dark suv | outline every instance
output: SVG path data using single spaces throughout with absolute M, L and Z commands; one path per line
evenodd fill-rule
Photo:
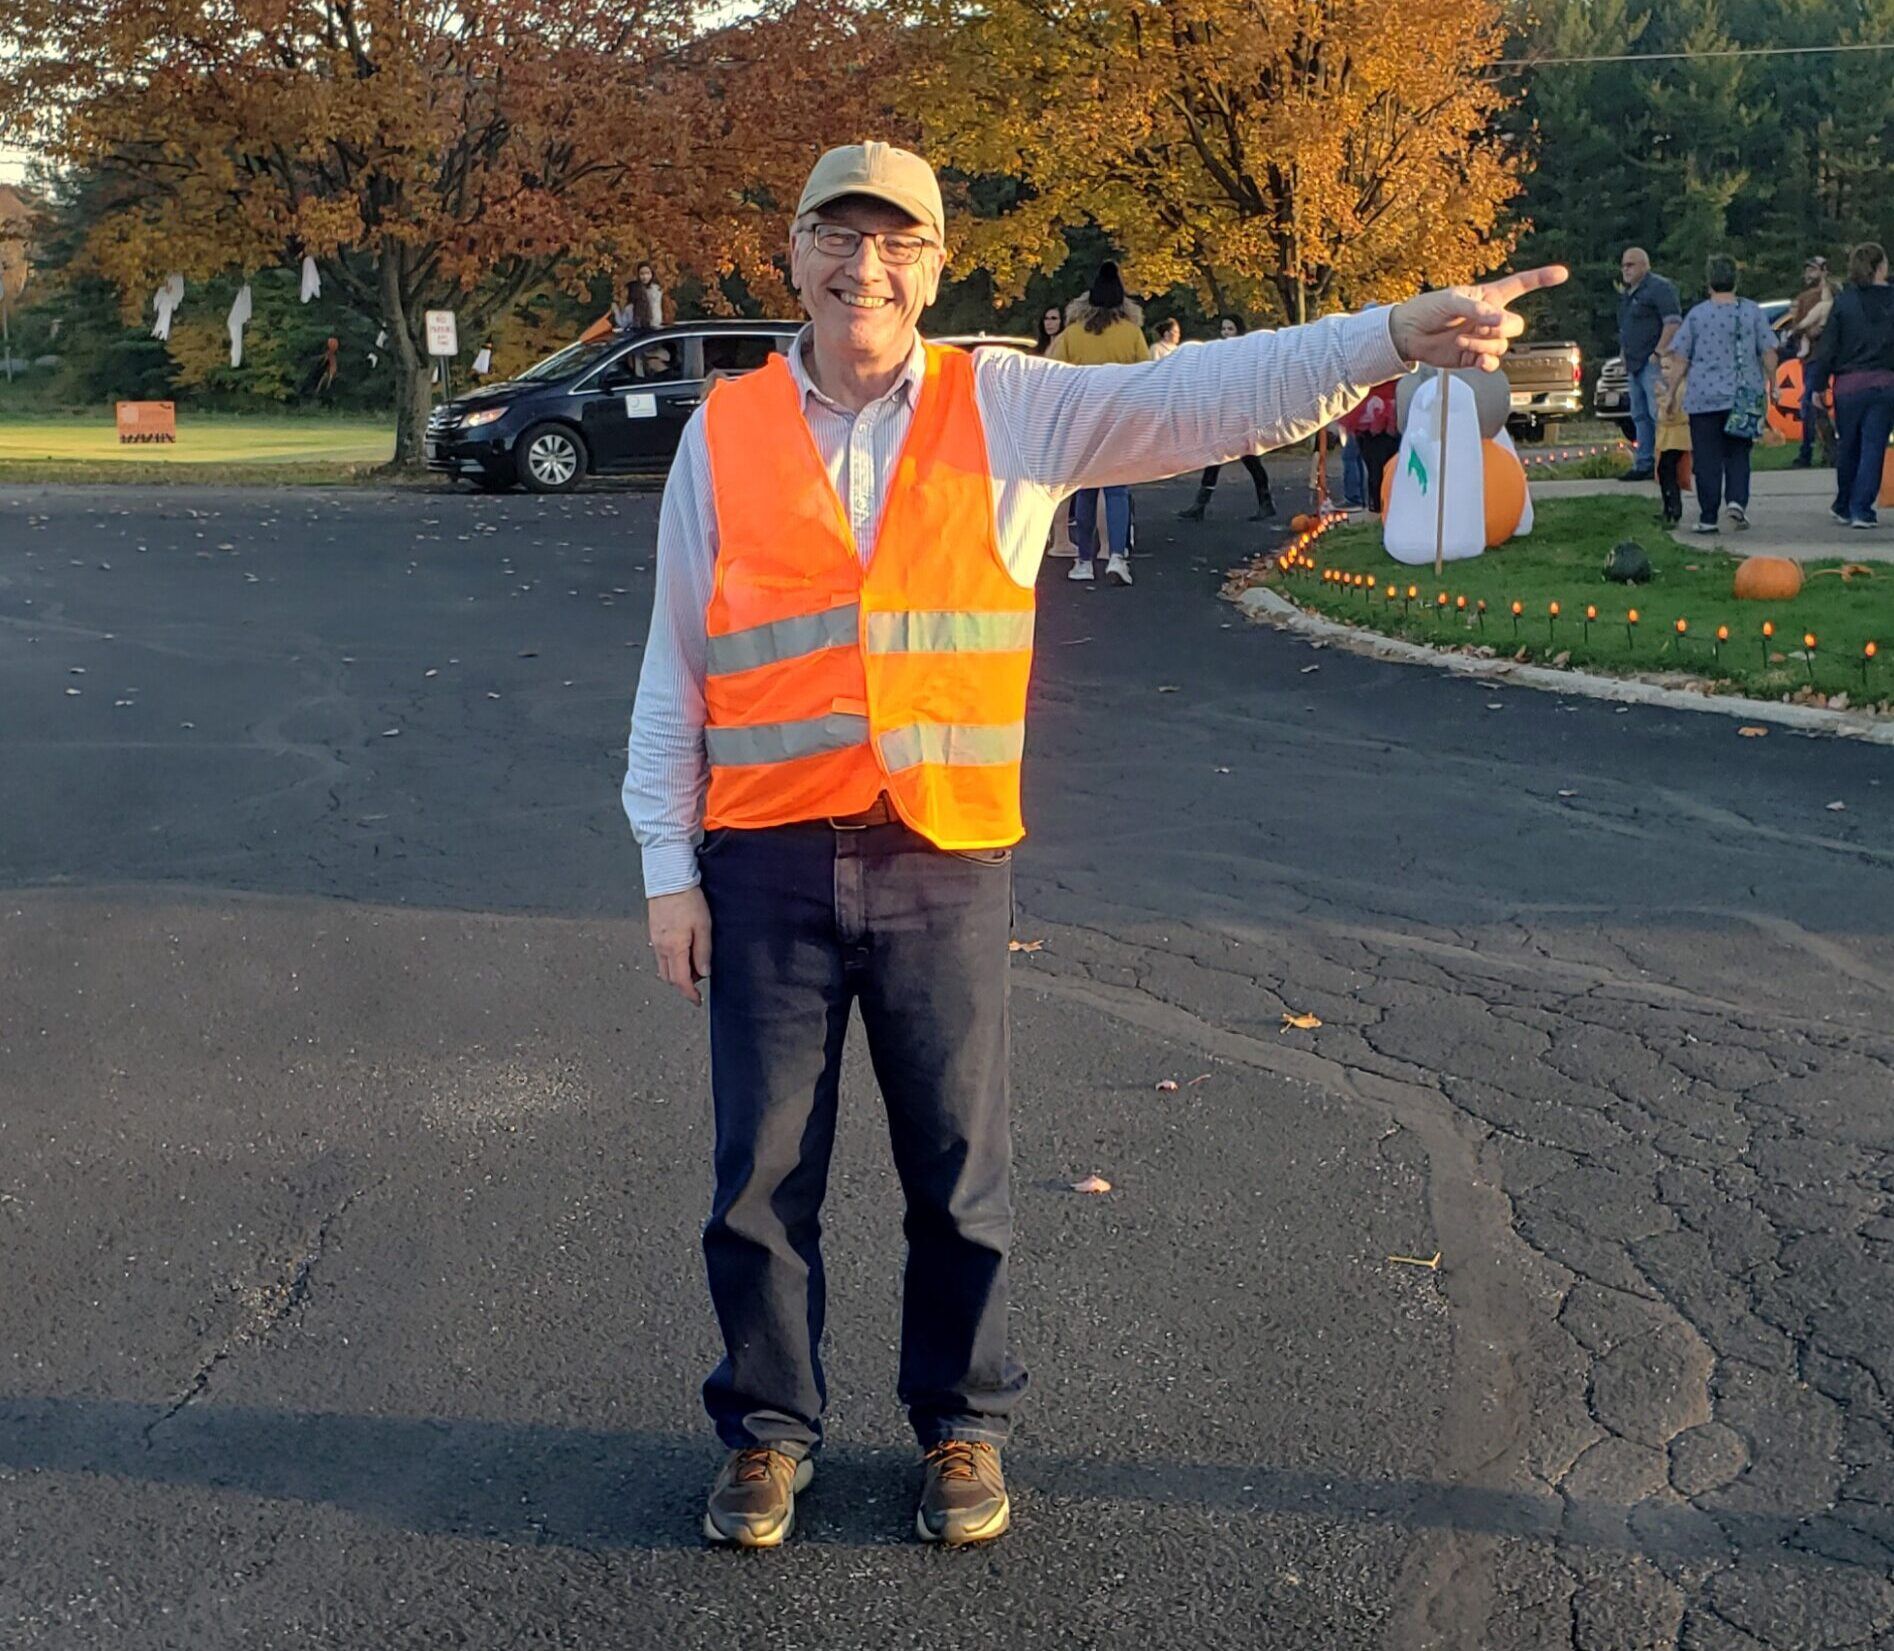
M 662 476 L 670 467 L 687 420 L 702 401 L 711 375 L 740 374 L 764 365 L 773 353 L 785 353 L 801 326 L 792 321 L 700 321 L 575 343 L 506 382 L 483 388 L 437 407 L 429 417 L 425 438 L 426 467 L 492 492 L 521 484 L 537 492 L 567 492 L 589 474 Z

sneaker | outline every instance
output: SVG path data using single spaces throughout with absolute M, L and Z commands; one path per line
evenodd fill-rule
M 1095 577 L 1094 564 L 1091 560 L 1077 559 L 1067 574 L 1069 580 L 1077 582 L 1093 582 Z
M 923 1459 L 924 1480 L 916 1518 L 917 1535 L 924 1541 L 958 1546 L 991 1541 L 1004 1534 L 1010 1525 L 1010 1506 L 996 1446 L 949 1439 L 927 1450 Z
M 1801 469 L 1808 469 L 1812 467 L 1812 454 L 1805 452 L 1801 452 L 1791 461 L 1790 468 Z
M 1619 482 L 1630 483 L 1646 482 L 1654 479 L 1654 471 L 1650 469 L 1640 469 L 1634 468 L 1622 473 L 1616 478 Z
M 1745 507 L 1740 505 L 1732 504 L 1727 507 L 1727 512 L 1734 526 L 1739 529 L 1746 529 L 1750 526 Z
M 1121 553 L 1115 553 L 1108 557 L 1106 568 L 1106 578 L 1115 584 L 1122 586 L 1132 586 L 1133 580 L 1127 557 Z
M 1851 518 L 1848 524 L 1851 528 L 1861 530 L 1872 530 L 1878 528 L 1878 518 L 1870 516 Z
M 1060 543 L 1055 541 L 1047 547 L 1046 556 L 1064 559 L 1072 559 L 1077 557 L 1076 547 L 1068 543 Z
M 720 1471 L 710 1494 L 703 1526 L 704 1535 L 710 1542 L 747 1548 L 771 1548 L 782 1544 L 793 1531 L 796 1493 L 806 1488 L 813 1478 L 813 1460 L 806 1456 L 798 1459 L 772 1449 L 762 1447 L 731 1451 Z
M 1700 534 L 1715 534 L 1719 532 L 1719 528 L 1717 522 L 1700 520 L 1692 524 L 1690 531 Z
M 1831 520 L 1839 525 L 1846 526 L 1851 525 L 1851 519 L 1845 512 L 1831 507 L 1829 513 Z
M 1272 498 L 1266 497 L 1258 501 L 1256 509 L 1248 519 L 1253 522 L 1259 522 L 1274 519 L 1277 513 Z

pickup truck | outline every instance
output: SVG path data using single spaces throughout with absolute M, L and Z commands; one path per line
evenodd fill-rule
M 1582 415 L 1584 408 L 1582 357 L 1579 345 L 1573 341 L 1512 346 L 1502 364 L 1510 385 L 1510 409 L 1507 428 L 1516 436 L 1528 440 L 1542 440 L 1548 425 Z

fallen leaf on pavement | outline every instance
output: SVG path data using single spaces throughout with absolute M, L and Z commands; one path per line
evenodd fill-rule
M 1009 951 L 1033 953 L 1040 951 L 1044 944 L 1043 940 L 1037 940 L 1023 941 L 1015 939 L 1009 941 Z
M 1189 1081 L 1186 1087 L 1195 1087 L 1210 1079 L 1214 1074 L 1206 1072 L 1195 1077 Z
M 1846 811 L 1846 803 L 1838 800 L 1829 803 L 1825 805 L 1827 811 L 1834 812 Z
M 1572 798 L 1578 795 L 1577 791 L 1572 789 L 1561 789 L 1556 792 L 1558 797 L 1564 799 Z
M 1175 1092 L 1179 1087 L 1177 1080 L 1166 1078 L 1157 1081 L 1154 1087 L 1158 1092 Z
M 1439 1271 L 1443 1253 L 1437 1250 L 1431 1258 L 1422 1258 L 1399 1255 L 1391 1255 L 1387 1258 L 1390 1263 L 1408 1265 L 1424 1268 L 1431 1271 Z
M 1112 1191 L 1112 1183 L 1100 1176 L 1093 1174 L 1071 1184 L 1071 1191 L 1087 1194 L 1103 1194 Z
M 1156 690 L 1159 694 L 1179 692 L 1179 688 L 1175 685 L 1159 685 Z
M 1300 674 L 1309 674 L 1313 672 L 1319 671 L 1321 666 L 1313 664 L 1301 668 Z
M 1294 1013 L 1286 1011 L 1282 1015 L 1282 1030 L 1293 1028 L 1306 1030 L 1319 1028 L 1324 1024 L 1320 1018 L 1312 1013 Z
M 1755 738 L 1766 737 L 1769 731 L 1767 727 L 1759 725 L 1743 725 L 1737 730 L 1740 736 L 1748 738 Z

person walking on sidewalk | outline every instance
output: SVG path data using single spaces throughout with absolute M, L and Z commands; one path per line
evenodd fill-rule
M 1754 301 L 1736 296 L 1736 261 L 1720 252 L 1705 260 L 1709 298 L 1695 306 L 1671 339 L 1669 347 L 1689 368 L 1681 405 L 1689 419 L 1694 478 L 1699 510 L 1691 531 L 1708 534 L 1719 531 L 1719 509 L 1725 499 L 1734 527 L 1747 528 L 1752 446 L 1761 429 L 1768 401 L 1773 397 L 1777 339 Z
M 1147 363 L 1151 356 L 1142 331 L 1142 309 L 1126 295 L 1116 263 L 1102 262 L 1087 294 L 1068 304 L 1065 325 L 1048 353 L 1052 359 L 1082 366 Z M 1094 582 L 1101 492 L 1107 537 L 1106 579 L 1123 587 L 1134 583 L 1130 565 L 1131 505 L 1129 485 L 1079 488 L 1072 505 L 1076 558 L 1067 578 L 1080 582 Z
M 1259 456 L 1254 453 L 1243 453 L 1238 458 L 1250 476 L 1255 491 L 1256 509 L 1249 520 L 1261 521 L 1273 518 L 1275 514 L 1268 475 Z M 1195 501 L 1179 513 L 1180 520 L 1202 521 L 1215 490 L 1221 466 L 1214 464 L 1204 468 Z M 1219 341 L 1225 341 L 1240 337 L 1247 329 L 1241 318 L 1232 313 L 1219 318 Z
M 622 800 L 642 850 L 651 947 L 661 979 L 695 1005 L 708 989 L 714 1187 L 702 1244 L 724 1355 L 704 1384 L 704 1403 L 727 1453 L 701 1526 L 715 1544 L 772 1548 L 789 1536 L 823 1436 L 825 1287 L 820 1232 L 850 1010 L 860 1008 L 908 1213 L 897 1391 L 923 1456 L 915 1529 L 924 1540 L 959 1546 L 1000 1536 L 1012 1516 L 1000 1458 L 1027 1379 L 1009 1344 L 1010 1183 L 1008 953 L 1036 580 L 1054 501 L 1075 488 L 1112 487 L 1304 437 L 1410 365 L 1492 365 L 1524 325 L 1506 306 L 1565 275 L 1549 268 L 1149 362 L 1076 369 L 1023 353 L 928 346 L 915 329 L 938 290 L 946 254 L 941 191 L 924 159 L 879 142 L 828 151 L 807 179 L 791 225 L 790 271 L 810 323 L 760 370 L 715 384 L 684 430 L 659 511 L 654 609 L 633 715 Z
M 1870 241 L 1854 248 L 1849 259 L 1849 284 L 1838 294 L 1809 372 L 1818 387 L 1832 382 L 1837 441 L 1837 492 L 1830 512 L 1834 519 L 1858 530 L 1878 527 L 1876 506 L 1894 414 L 1894 289 L 1888 285 L 1889 263 L 1884 247 Z
M 1681 307 L 1675 285 L 1652 270 L 1648 253 L 1640 247 L 1629 247 L 1621 254 L 1619 318 L 1620 349 L 1628 380 L 1629 402 L 1635 433 L 1635 447 L 1631 467 L 1618 479 L 1628 482 L 1649 481 L 1654 475 L 1656 400 L 1662 354 L 1670 348 L 1681 321 Z

